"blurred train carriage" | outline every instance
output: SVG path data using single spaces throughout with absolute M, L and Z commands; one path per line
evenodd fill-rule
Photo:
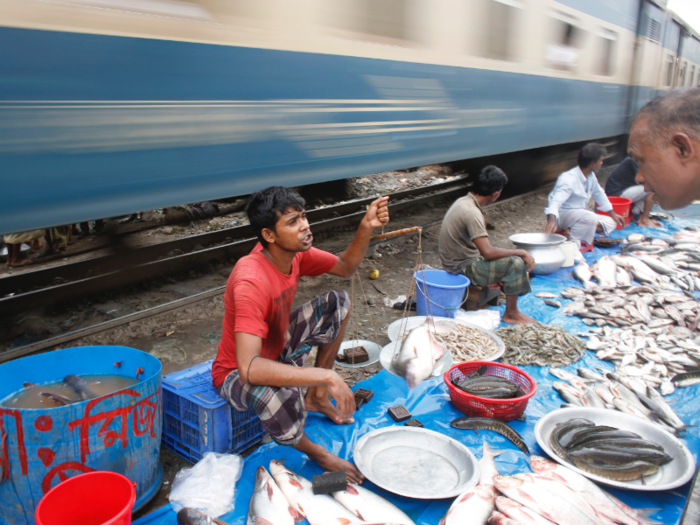
M 0 233 L 29 230 L 178 204 L 245 194 L 272 184 L 302 185 L 418 165 L 521 152 L 590 140 L 613 141 L 622 136 L 633 113 L 661 90 L 700 83 L 700 40 L 687 24 L 665 8 L 665 0 L 185 0 L 0 0 L 0 160 L 1 196 Z M 514 177 L 529 176 L 523 167 Z M 551 150 L 538 150 L 545 159 Z

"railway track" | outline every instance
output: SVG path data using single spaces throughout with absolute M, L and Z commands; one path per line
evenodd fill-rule
M 100 293 L 120 287 L 139 283 L 158 277 L 176 274 L 197 268 L 216 260 L 228 260 L 238 258 L 249 252 L 257 241 L 249 224 L 151 245 L 125 250 L 121 253 L 116 253 L 0 278 L 0 315 L 20 312 L 30 307 L 43 306 Z M 393 212 L 443 199 L 454 198 L 464 193 L 469 184 L 463 179 L 456 179 L 448 182 L 392 193 L 390 207 Z M 315 233 L 358 224 L 365 212 L 365 208 L 374 198 L 368 198 L 312 210 L 307 213 Z

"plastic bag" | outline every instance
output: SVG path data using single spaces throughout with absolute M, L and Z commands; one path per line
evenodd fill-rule
M 467 311 L 460 309 L 455 312 L 454 319 L 464 321 L 480 328 L 492 331 L 496 329 L 501 324 L 501 313 L 497 310 L 486 309 L 473 311 Z
M 235 502 L 234 497 L 236 484 L 241 475 L 244 463 L 243 459 L 238 455 L 207 452 L 199 462 L 191 468 L 181 469 L 175 476 L 169 498 L 172 507 L 177 512 L 184 507 L 190 507 L 199 510 L 212 517 L 218 517 L 234 510 Z

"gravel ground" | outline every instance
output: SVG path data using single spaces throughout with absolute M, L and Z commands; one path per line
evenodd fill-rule
M 12 319 L 0 333 L 0 350 L 14 347 L 51 335 L 55 335 L 224 285 L 232 269 L 232 263 L 218 263 L 178 279 L 167 278 L 117 291 L 87 300 L 73 302 L 23 314 L 21 319 Z M 145 319 L 69 343 L 62 347 L 92 345 L 124 345 L 148 352 L 161 359 L 164 375 L 215 357 L 222 331 L 223 295 L 176 311 Z M 385 327 L 402 316 L 402 311 L 384 306 L 384 297 L 394 298 L 408 294 L 418 258 L 418 237 L 400 237 L 380 246 L 362 262 L 358 271 L 365 294 L 356 286 L 352 316 L 345 339 L 357 337 L 376 341 L 382 346 L 389 343 Z M 541 231 L 545 222 L 543 213 L 547 196 L 547 189 L 491 206 L 485 212 L 491 243 L 503 247 L 513 247 L 507 237 L 516 233 Z M 358 197 L 388 193 L 416 185 L 423 185 L 452 175 L 440 167 L 431 166 L 414 172 L 393 172 L 349 181 Z M 387 231 L 424 224 L 443 217 L 452 202 L 438 202 L 393 215 Z M 330 289 L 350 289 L 350 280 L 325 275 L 317 278 L 302 278 L 294 303 L 295 307 Z M 140 517 L 166 504 L 171 482 L 178 469 L 191 465 L 163 447 L 160 457 L 165 469 L 164 483 L 157 495 L 136 517 Z M 437 244 L 439 228 L 438 224 L 424 230 L 421 241 L 423 264 L 440 268 Z M 354 230 L 346 231 L 328 231 L 316 236 L 317 245 L 329 251 L 340 251 L 350 243 Z M 350 386 L 378 372 L 379 363 L 360 369 L 336 369 Z M 602 185 L 614 165 L 599 173 Z M 371 281 L 367 275 L 374 269 L 379 269 L 380 277 Z

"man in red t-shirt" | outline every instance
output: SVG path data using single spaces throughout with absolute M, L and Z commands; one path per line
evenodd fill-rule
M 351 244 L 339 257 L 312 247 L 313 238 L 304 208 L 305 200 L 288 188 L 272 187 L 254 194 L 245 209 L 250 222 L 260 241 L 248 256 L 241 258 L 235 266 L 226 286 L 222 340 L 212 370 L 213 383 L 221 395 L 238 411 L 253 409 L 259 416 L 263 427 L 277 443 L 291 446 L 306 454 L 327 471 L 345 470 L 349 481 L 361 483 L 364 478 L 356 467 L 309 440 L 304 433 L 307 411 L 320 412 L 339 424 L 352 424 L 355 405 L 353 393 L 338 374 L 331 369 L 343 338 L 350 312 L 350 299 L 344 290 L 328 292 L 290 312 L 300 277 L 327 274 L 350 278 L 364 258 L 372 232 L 389 221 L 387 197 L 376 199 L 370 206 Z M 318 347 L 315 367 L 302 367 L 314 345 Z M 309 387 L 305 398 L 300 394 L 303 387 Z M 328 393 L 336 400 L 336 407 L 330 402 Z

